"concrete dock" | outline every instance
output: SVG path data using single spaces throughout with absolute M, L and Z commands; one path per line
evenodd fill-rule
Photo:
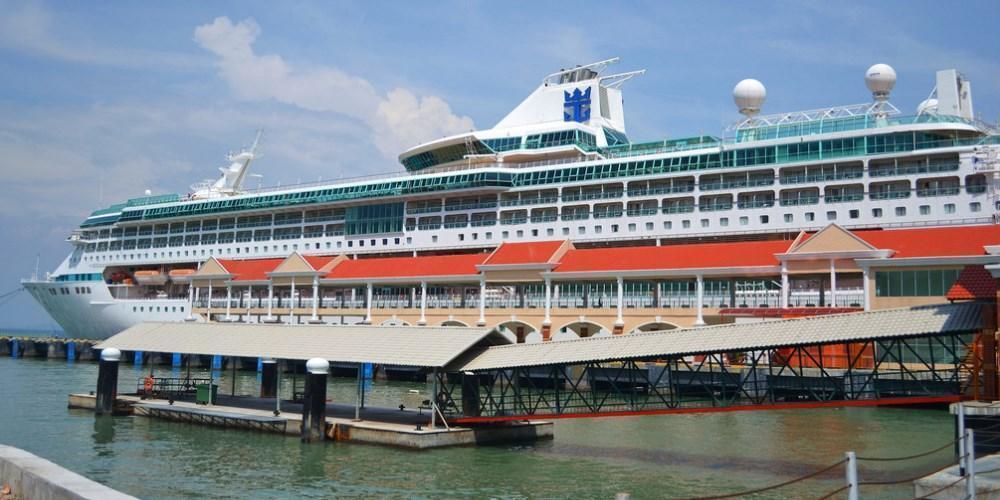
M 553 438 L 553 424 L 545 421 L 526 421 L 478 426 L 429 427 L 430 415 L 427 411 L 369 408 L 361 409 L 361 420 L 354 421 L 354 406 L 339 404 L 328 404 L 324 430 L 328 440 L 383 445 L 419 450 L 446 447 L 515 442 L 528 442 Z M 119 395 L 115 406 L 133 415 L 235 429 L 242 429 L 299 436 L 302 419 L 302 405 L 282 400 L 280 415 L 274 416 L 274 399 L 219 395 L 217 404 L 202 405 L 189 401 L 145 400 L 133 395 Z M 95 409 L 96 396 L 87 394 L 70 394 L 69 408 Z

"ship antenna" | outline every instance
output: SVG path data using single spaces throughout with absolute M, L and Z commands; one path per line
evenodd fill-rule
M 32 281 L 37 281 L 38 279 L 39 268 L 40 254 L 36 254 L 36 261 L 34 271 L 32 277 Z

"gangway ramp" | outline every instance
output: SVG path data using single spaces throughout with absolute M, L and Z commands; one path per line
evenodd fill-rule
M 958 400 L 966 392 L 976 366 L 971 347 L 991 308 L 978 303 L 949 304 L 750 323 L 742 323 L 578 340 L 472 348 L 444 369 L 453 376 L 442 376 L 442 404 L 455 422 L 478 422 L 532 418 L 576 417 L 796 407 L 938 403 Z

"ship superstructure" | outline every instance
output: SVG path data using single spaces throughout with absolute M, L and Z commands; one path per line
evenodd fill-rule
M 908 117 L 889 102 L 896 74 L 886 65 L 872 66 L 865 77 L 874 101 L 862 104 L 762 116 L 765 91 L 757 80 L 743 80 L 733 91 L 742 117 L 719 136 L 700 136 L 641 143 L 631 143 L 626 132 L 622 85 L 644 72 L 609 73 L 613 59 L 553 73 L 493 128 L 450 136 L 414 147 L 398 157 L 406 172 L 277 188 L 247 189 L 242 186 L 257 147 L 232 155 L 218 180 L 193 187 L 191 194 L 143 196 L 92 213 L 69 238 L 74 251 L 46 279 L 28 280 L 24 284 L 70 336 L 102 338 L 141 320 L 182 320 L 191 316 L 189 278 L 206 259 L 285 259 L 289 254 L 371 256 L 480 252 L 510 241 L 571 240 L 576 247 L 663 245 L 679 242 L 781 239 L 834 224 L 847 229 L 986 224 L 995 222 L 999 134 L 973 115 L 970 84 L 957 70 L 938 71 L 934 93 Z

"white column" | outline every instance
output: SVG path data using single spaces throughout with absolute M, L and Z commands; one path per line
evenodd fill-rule
M 366 313 L 365 322 L 370 325 L 372 321 L 372 313 L 373 291 L 373 284 L 369 282 L 367 285 L 366 296 L 367 297 L 366 304 Z
M 227 283 L 226 288 L 226 320 L 231 320 L 231 311 L 232 289 L 232 285 Z
M 617 279 L 617 315 L 616 319 L 615 326 L 624 326 L 623 313 L 623 306 L 624 308 L 623 300 L 624 296 L 623 287 L 623 277 L 619 276 Z
M 296 293 L 295 278 L 294 275 L 291 279 L 289 313 L 289 323 L 292 324 L 295 322 L 295 315 L 294 311 L 296 304 Z
M 212 281 L 213 280 L 209 279 L 208 286 L 207 314 L 206 314 L 208 322 L 211 322 L 212 296 L 213 290 Z
M 420 317 L 418 321 L 418 325 L 422 326 L 426 325 L 426 318 L 427 296 L 427 282 L 421 282 L 420 313 Z
M 312 313 L 311 318 L 314 321 L 318 320 L 319 291 L 319 280 L 318 276 L 314 276 L 313 281 L 312 293 L 313 293 Z
M 788 263 L 782 262 L 781 271 L 781 295 L 780 308 L 789 308 L 789 302 L 790 288 L 787 264 Z
M 267 319 L 272 321 L 273 317 L 272 313 L 273 303 L 273 283 L 269 281 L 268 286 L 268 292 L 267 315 Z
M 193 279 L 189 285 L 189 310 L 188 319 L 194 319 L 193 312 L 195 301 L 195 285 Z
M 829 307 L 837 307 L 837 290 L 836 275 L 835 260 L 831 259 L 830 262 L 830 300 Z
M 703 316 L 704 296 L 704 281 L 702 275 L 697 275 L 696 286 L 696 319 L 694 325 L 697 326 L 704 326 L 705 324 Z
M 862 267 L 863 275 L 863 303 L 865 311 L 871 311 L 871 288 L 869 282 L 869 267 Z
M 485 326 L 486 324 L 485 314 L 486 288 L 486 282 L 484 276 L 480 281 L 479 308 L 479 317 L 477 322 L 477 326 Z
M 247 292 L 246 318 L 244 322 L 249 323 L 250 321 L 250 315 L 252 307 L 253 295 L 252 291 L 253 289 L 252 285 L 248 285 Z
M 543 326 L 551 326 L 551 313 L 552 291 L 551 279 L 546 277 L 545 282 L 545 316 L 543 322 Z

